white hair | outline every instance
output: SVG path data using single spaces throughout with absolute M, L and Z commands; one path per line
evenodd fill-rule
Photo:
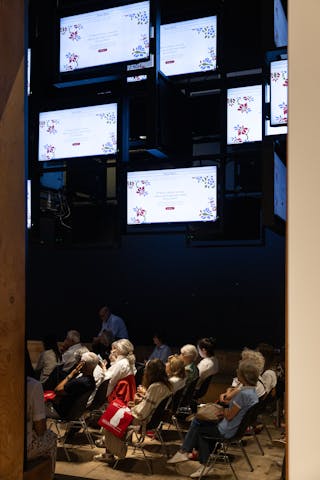
M 78 331 L 74 330 L 70 330 L 69 332 L 68 330 L 67 337 L 70 341 L 71 340 L 75 343 L 80 343 L 80 333 Z
M 192 361 L 196 361 L 198 357 L 198 352 L 196 346 L 192 344 L 187 344 L 183 346 L 182 346 L 180 350 L 182 356 L 190 356 L 192 359 Z
M 81 361 L 83 361 L 88 365 L 93 367 L 91 368 L 95 368 L 99 362 L 99 357 L 93 352 L 88 351 L 84 353 L 83 353 L 81 357 Z
M 120 339 L 112 343 L 112 347 L 116 349 L 120 355 L 126 357 L 131 365 L 134 365 L 135 363 L 134 347 L 132 343 L 127 339 Z

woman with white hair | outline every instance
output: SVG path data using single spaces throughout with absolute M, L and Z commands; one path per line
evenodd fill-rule
M 109 379 L 107 394 L 108 401 L 110 401 L 109 397 L 112 393 L 117 384 L 120 380 L 130 376 L 134 376 L 136 373 L 135 361 L 134 348 L 133 344 L 127 339 L 123 338 L 113 342 L 110 355 L 111 366 L 107 370 L 105 375 L 105 379 Z
M 185 366 L 186 376 L 186 384 L 191 383 L 199 377 L 199 370 L 196 364 L 198 357 L 198 351 L 195 345 L 191 344 L 186 344 L 180 348 L 180 354 Z

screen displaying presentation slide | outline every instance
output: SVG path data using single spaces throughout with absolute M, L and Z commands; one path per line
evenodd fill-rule
M 127 177 L 127 225 L 175 222 L 190 222 L 215 221 L 217 217 L 217 167 L 212 165 L 207 167 L 194 167 L 186 168 L 128 172 Z
M 39 138 L 38 161 L 47 161 L 59 159 L 112 154 L 117 151 L 117 103 L 107 104 L 45 112 L 40 112 L 39 117 Z
M 227 94 L 227 144 L 240 144 L 248 142 L 261 141 L 262 139 L 262 85 L 256 85 L 252 86 L 242 87 L 228 89 Z
M 270 110 L 271 126 L 282 125 L 287 124 L 288 114 L 288 60 L 281 60 L 279 61 L 271 62 L 270 67 Z
M 211 16 L 203 18 L 161 25 L 160 30 L 160 69 L 166 76 L 202 72 L 216 69 L 217 63 L 217 16 Z
M 150 27 L 150 9 L 149 0 L 138 3 L 66 17 L 60 19 L 60 72 L 66 72 L 79 69 L 134 60 L 145 59 L 149 57 Z
M 282 47 L 288 45 L 288 23 L 287 19 L 281 0 L 274 0 L 274 42 L 276 47 Z
M 274 153 L 274 214 L 280 217 L 281 219 L 286 220 L 287 191 L 286 167 L 276 153 Z

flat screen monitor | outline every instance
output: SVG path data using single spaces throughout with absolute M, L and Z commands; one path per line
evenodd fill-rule
M 217 218 L 217 166 L 206 166 L 202 167 L 176 168 L 169 169 L 140 171 L 132 171 L 127 173 L 127 225 L 151 224 L 191 222 L 214 222 Z
M 27 95 L 30 95 L 31 93 L 31 48 L 28 48 L 27 51 Z
M 255 85 L 253 86 L 231 88 L 227 90 L 227 144 L 229 145 L 240 144 L 249 142 L 262 141 L 262 85 Z
M 38 161 L 48 161 L 82 157 L 98 156 L 114 154 L 117 150 L 117 103 L 110 103 L 105 104 L 59 110 L 39 112 L 39 121 Z
M 270 63 L 270 126 L 287 125 L 288 115 L 288 60 L 280 60 L 278 61 L 274 61 Z
M 150 31 L 150 0 L 109 8 L 60 18 L 60 40 L 59 63 L 59 72 L 63 73 L 81 69 L 96 67 L 130 61 L 148 59 L 149 55 Z
M 31 181 L 29 178 L 27 181 L 27 209 L 26 207 L 27 213 L 27 229 L 30 229 L 32 225 L 31 208 Z
M 286 211 L 287 201 L 287 187 L 286 170 L 286 166 L 285 166 L 275 151 L 274 153 L 274 214 L 284 221 L 286 221 L 287 215 Z
M 204 72 L 216 70 L 217 66 L 217 15 L 201 18 L 161 25 L 160 30 L 160 70 L 167 76 Z
M 287 19 L 281 0 L 274 0 L 274 42 L 276 47 L 282 47 L 288 45 L 288 23 Z

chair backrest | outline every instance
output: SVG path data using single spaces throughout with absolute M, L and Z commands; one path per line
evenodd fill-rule
M 172 395 L 168 395 L 170 396 L 164 398 L 155 409 L 150 420 L 149 421 L 147 425 L 147 429 L 149 430 L 156 429 L 159 425 L 161 421 L 165 418 L 166 413 L 166 409 L 169 401 L 172 400 Z
M 248 409 L 244 416 L 243 417 L 235 434 L 232 438 L 227 440 L 237 440 L 241 439 L 246 432 L 247 428 L 251 426 L 255 421 L 259 412 L 259 408 L 260 408 L 259 402 L 258 402 Z
M 193 398 L 197 399 L 200 398 L 206 394 L 212 379 L 214 375 L 210 375 L 201 383 L 199 388 L 194 390 L 194 393 Z
M 189 406 L 190 403 L 193 397 L 193 396 L 198 379 L 199 378 L 196 378 L 185 386 L 183 389 L 183 391 L 178 408 L 183 407 Z
M 78 420 L 82 415 L 85 412 L 88 400 L 93 391 L 91 388 L 90 390 L 83 393 L 76 398 L 71 407 L 63 419 L 69 421 L 74 420 Z
M 109 382 L 109 379 L 105 379 L 99 386 L 91 403 L 87 409 L 91 411 L 99 409 L 107 400 L 106 396 Z

